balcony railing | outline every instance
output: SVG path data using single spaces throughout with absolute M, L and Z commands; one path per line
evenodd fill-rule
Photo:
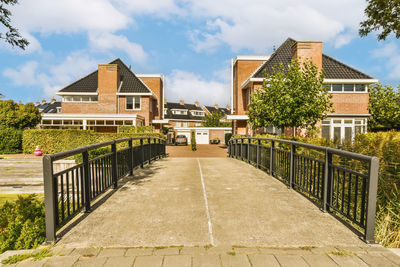
M 363 236 L 363 240 L 368 243 L 374 242 L 374 229 L 376 210 L 376 204 L 379 164 L 379 158 L 363 155 L 341 150 L 293 141 L 270 138 L 246 138 L 232 138 L 228 144 L 228 152 L 230 157 L 243 160 L 267 172 L 272 176 L 279 179 L 291 188 L 301 193 L 319 205 L 324 212 L 332 212 L 336 215 L 350 227 L 359 232 Z
M 48 243 L 56 240 L 56 232 L 81 211 L 88 212 L 91 210 L 91 203 L 111 187 L 116 189 L 118 180 L 127 175 L 132 175 L 135 168 L 165 156 L 165 140 L 157 137 L 139 137 L 135 138 L 125 138 L 87 146 L 51 155 L 44 156 L 43 161 L 44 184 L 46 219 L 46 235 Z M 57 160 L 74 157 L 78 163 L 74 166 L 56 173 L 53 172 L 53 163 Z M 96 155 L 96 151 L 100 156 L 90 157 Z M 117 145 L 121 147 L 117 150 Z M 102 150 L 99 154 L 99 149 Z

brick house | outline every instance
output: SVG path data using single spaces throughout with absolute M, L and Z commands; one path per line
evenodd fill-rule
M 48 113 L 43 114 L 40 126 L 43 128 L 67 128 L 88 129 L 100 132 L 118 132 L 118 126 L 134 126 L 153 125 L 158 132 L 163 122 L 163 109 L 164 87 L 163 76 L 156 74 L 134 74 L 119 58 L 107 64 L 99 64 L 97 70 L 60 90 L 57 94 L 62 97 L 60 112 L 56 114 Z
M 232 115 L 227 116 L 233 123 L 232 129 L 234 134 L 251 135 L 253 131 L 248 123 L 248 110 L 250 102 L 250 96 L 256 90 L 262 88 L 265 72 L 272 73 L 273 68 L 280 63 L 287 68 L 293 59 L 303 60 L 310 59 L 319 69 L 324 71 L 325 75 L 324 83 L 328 88 L 333 97 L 332 99 L 334 112 L 329 114 L 327 118 L 318 124 L 317 126 L 321 128 L 321 136 L 325 138 L 352 139 L 356 133 L 366 132 L 367 128 L 367 122 L 370 115 L 368 109 L 369 99 L 368 86 L 379 81 L 322 53 L 322 42 L 318 41 L 298 41 L 288 38 L 270 57 L 266 56 L 239 56 L 232 60 L 232 90 L 231 97 Z M 280 134 L 280 130 L 270 126 L 265 132 L 276 133 Z M 285 129 L 285 135 L 293 135 L 293 129 Z
M 186 135 L 190 144 L 191 132 L 194 132 L 197 144 L 209 144 L 211 139 L 218 138 L 223 144 L 225 133 L 231 132 L 231 128 L 221 127 L 203 127 L 203 120 L 210 112 L 204 107 L 202 108 L 197 101 L 193 104 L 187 104 L 182 100 L 178 103 L 166 102 L 164 105 L 164 121 L 168 121 L 167 127 L 170 127 L 170 131 L 167 135 L 167 139 L 171 144 L 177 135 Z M 226 109 L 222 109 L 224 112 L 228 112 Z
M 231 107 L 229 106 L 224 107 L 226 108 L 221 107 L 220 108 L 218 104 L 213 105 L 215 106 L 204 106 L 203 109 L 205 111 L 206 115 L 210 115 L 212 113 L 217 112 L 224 116 L 229 115 L 231 112 Z

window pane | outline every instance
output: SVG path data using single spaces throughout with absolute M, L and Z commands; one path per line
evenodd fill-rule
M 357 120 L 356 119 L 355 124 L 362 124 L 362 121 L 361 120 Z
M 342 84 L 332 84 L 332 91 L 342 91 Z
M 351 140 L 352 138 L 352 127 L 345 127 L 345 139 L 347 140 Z
M 98 101 L 98 96 L 92 96 L 91 99 L 92 102 L 94 102 Z
M 333 123 L 337 124 L 341 124 L 341 120 L 333 120 Z
M 330 139 L 330 126 L 322 126 L 322 138 Z
M 81 101 L 81 97 L 79 96 L 74 96 L 73 98 L 72 96 L 72 101 L 76 102 L 80 102 Z
M 348 91 L 354 91 L 354 84 L 344 84 L 344 91 L 350 92 Z
M 339 139 L 340 141 L 341 137 L 341 127 L 334 127 L 334 139 Z
M 89 96 L 82 96 L 82 101 L 87 102 L 89 101 Z
M 357 134 L 362 133 L 362 126 L 355 126 L 355 134 Z
M 366 86 L 364 85 L 366 84 L 356 84 L 355 86 L 355 90 L 358 91 L 365 91 Z
M 330 124 L 330 120 L 324 120 L 323 119 L 322 124 L 328 124 L 329 125 Z
M 140 98 L 141 97 L 137 96 L 135 97 L 134 98 L 134 103 L 135 101 L 134 105 L 135 109 L 140 109 Z
M 344 123 L 347 124 L 352 124 L 352 120 L 345 120 Z
M 126 97 L 126 109 L 133 109 L 133 97 L 128 97 L 130 96 Z

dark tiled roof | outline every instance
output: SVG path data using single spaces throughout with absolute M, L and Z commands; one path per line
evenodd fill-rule
M 60 108 L 61 106 L 61 102 L 56 102 L 52 103 L 47 103 L 46 107 L 42 110 L 42 113 L 57 113 L 57 108 Z
M 120 91 L 122 93 L 150 93 L 150 90 L 146 86 L 119 58 L 109 63 L 110 64 L 116 64 L 119 66 L 120 74 L 120 80 L 122 84 Z M 98 71 L 95 71 L 90 74 L 73 83 L 62 89 L 58 92 L 79 93 L 96 93 L 98 86 Z
M 325 73 L 325 79 L 371 79 L 373 78 L 355 69 L 324 54 L 322 56 L 322 67 Z M 271 56 L 256 72 L 252 77 L 257 78 L 264 78 L 264 72 L 271 74 L 273 73 L 273 68 L 281 63 L 286 70 L 291 62 L 291 56 L 292 54 L 291 49 L 296 41 L 290 38 L 288 38 Z
M 184 120 L 203 121 L 201 120 L 205 117 L 203 116 L 195 116 L 191 114 L 190 110 L 195 110 L 202 111 L 201 107 L 197 107 L 196 105 L 192 104 L 187 104 L 181 105 L 180 103 L 176 103 L 166 102 L 168 103 L 164 104 L 164 108 L 165 108 L 167 113 L 164 116 L 165 119 Z M 176 114 L 172 114 L 171 108 L 172 109 L 182 109 L 187 110 L 187 115 Z
M 215 112 L 219 112 L 223 115 L 228 115 L 230 114 L 230 110 L 225 108 L 219 108 L 217 109 L 213 106 L 205 106 L 206 109 L 211 113 Z

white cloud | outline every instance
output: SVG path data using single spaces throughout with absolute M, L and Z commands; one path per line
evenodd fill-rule
M 387 78 L 392 79 L 400 79 L 400 54 L 398 46 L 393 42 L 391 42 L 381 48 L 373 50 L 371 53 L 372 57 L 376 58 L 387 59 L 386 68 L 388 71 Z
M 108 33 L 96 34 L 92 33 L 88 35 L 91 48 L 96 51 L 106 52 L 109 51 L 115 51 L 117 50 L 125 52 L 131 59 L 133 61 L 139 63 L 144 63 L 147 58 L 147 54 L 141 45 L 136 43 L 130 42 L 125 36 Z
M 230 92 L 229 83 L 217 80 L 206 80 L 199 75 L 194 73 L 181 70 L 173 70 L 171 74 L 166 77 L 166 98 L 172 102 L 177 102 L 182 99 L 189 103 L 194 103 L 195 101 L 199 101 L 201 105 L 211 105 L 215 104 L 224 105 L 228 105 Z
M 138 15 L 142 15 L 144 14 L 156 16 L 162 18 L 170 18 L 171 15 L 178 15 L 182 16 L 187 14 L 187 11 L 183 8 L 179 6 L 178 1 L 170 0 L 115 0 L 115 2 L 119 8 L 125 12 L 131 14 Z
M 20 28 L 29 32 L 38 32 L 43 34 L 56 33 L 67 33 L 85 31 L 115 31 L 126 27 L 131 20 L 130 18 L 115 8 L 109 0 L 65 0 L 61 1 L 47 0 L 23 0 L 12 8 L 13 18 L 14 23 Z
M 304 1 L 292 0 L 281 1 L 271 0 L 254 0 L 250 1 L 234 0 L 208 0 L 196 1 L 188 0 L 187 5 L 190 9 L 192 16 L 206 18 L 208 21 L 204 30 L 191 32 L 192 40 L 196 51 L 208 51 L 222 44 L 228 44 L 235 51 L 242 49 L 248 49 L 258 53 L 279 44 L 288 37 L 307 40 L 311 39 L 334 42 L 337 47 L 347 44 L 357 33 L 358 24 L 361 20 L 365 4 L 365 0 L 343 0 L 331 1 L 309 0 Z M 215 26 L 210 31 L 210 25 Z
M 3 76 L 9 78 L 14 85 L 21 86 L 30 86 L 41 87 L 43 90 L 43 94 L 47 97 L 55 97 L 55 93 L 72 82 L 86 75 L 95 70 L 98 63 L 98 61 L 91 58 L 83 52 L 79 51 L 74 51 L 61 62 L 57 64 L 43 64 L 43 65 L 36 61 L 30 61 L 21 66 L 16 69 L 8 68 L 3 71 Z

